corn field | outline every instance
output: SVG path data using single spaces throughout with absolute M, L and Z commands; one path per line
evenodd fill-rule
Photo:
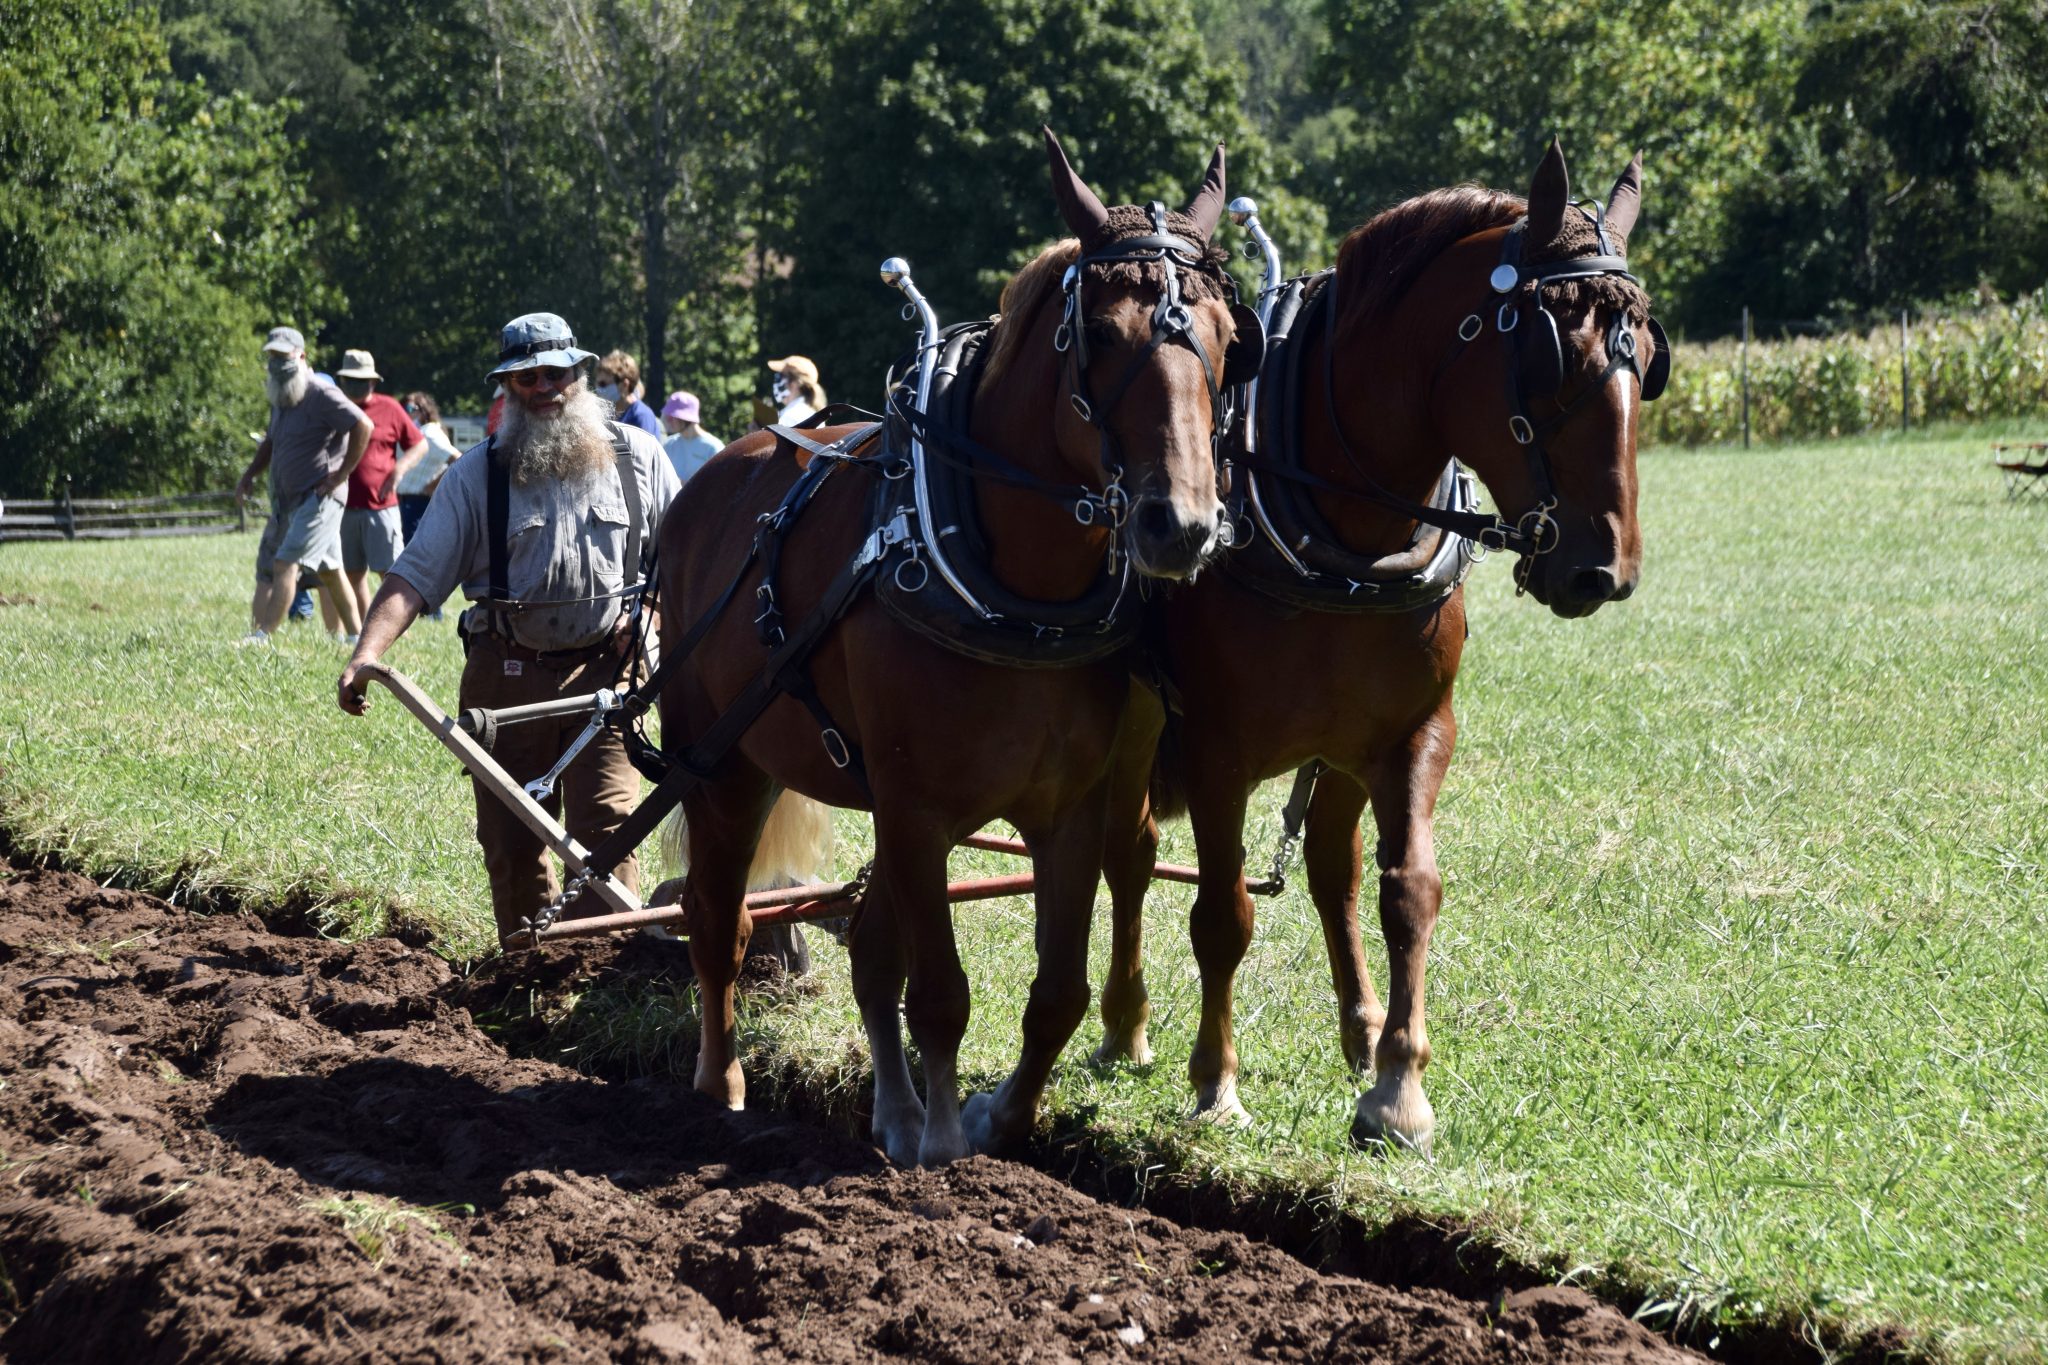
M 1910 422 L 2048 417 L 2048 309 L 2038 293 L 2006 304 L 1942 314 L 1916 314 L 1910 318 L 1909 411 Z M 1748 357 L 1751 438 L 1760 442 L 1851 435 L 1900 426 L 1901 338 L 1896 320 L 1864 333 L 1749 343 Z M 1742 438 L 1741 342 L 1727 340 L 1700 344 L 1676 342 L 1670 386 L 1662 400 L 1646 407 L 1645 441 L 1696 445 Z

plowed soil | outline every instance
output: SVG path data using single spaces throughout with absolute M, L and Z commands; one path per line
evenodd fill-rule
M 1695 1359 L 1579 1291 L 1541 1286 L 1471 1298 L 1321 1274 L 1264 1243 L 1094 1201 L 1030 1167 L 979 1157 L 943 1171 L 897 1171 L 869 1146 L 770 1112 L 725 1113 L 671 1081 L 604 1081 L 508 1053 L 470 1019 L 463 984 L 433 953 L 388 938 L 353 944 L 279 934 L 254 917 L 197 914 L 57 871 L 0 872 L 0 1356 L 12 1361 L 739 1360 L 1061 1361 L 1097 1357 L 1170 1360 L 1649 1361 Z

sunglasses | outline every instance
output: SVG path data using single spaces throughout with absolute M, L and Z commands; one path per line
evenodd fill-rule
M 523 390 L 531 390 L 544 383 L 553 388 L 568 383 L 576 371 L 570 368 L 543 366 L 513 372 L 506 377 L 510 386 Z

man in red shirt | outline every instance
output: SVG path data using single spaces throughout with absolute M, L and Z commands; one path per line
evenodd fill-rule
M 399 402 L 375 391 L 381 377 L 368 350 L 348 350 L 336 375 L 342 390 L 372 422 L 375 429 L 362 459 L 350 476 L 341 532 L 344 575 L 361 611 L 366 614 L 372 597 L 367 582 L 368 571 L 375 570 L 380 578 L 391 569 L 404 545 L 397 491 L 398 481 L 429 448 L 421 430 Z

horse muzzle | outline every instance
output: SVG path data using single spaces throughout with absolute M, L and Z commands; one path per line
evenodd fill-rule
M 1559 564 L 1531 574 L 1527 585 L 1529 592 L 1561 618 L 1575 619 L 1590 615 L 1605 603 L 1625 600 L 1635 592 L 1639 575 L 1620 576 L 1612 565 Z
M 1127 543 L 1135 568 L 1147 576 L 1176 580 L 1191 578 L 1219 546 L 1222 505 L 1213 504 L 1207 517 L 1190 517 L 1168 496 L 1142 495 L 1133 504 L 1126 529 Z

